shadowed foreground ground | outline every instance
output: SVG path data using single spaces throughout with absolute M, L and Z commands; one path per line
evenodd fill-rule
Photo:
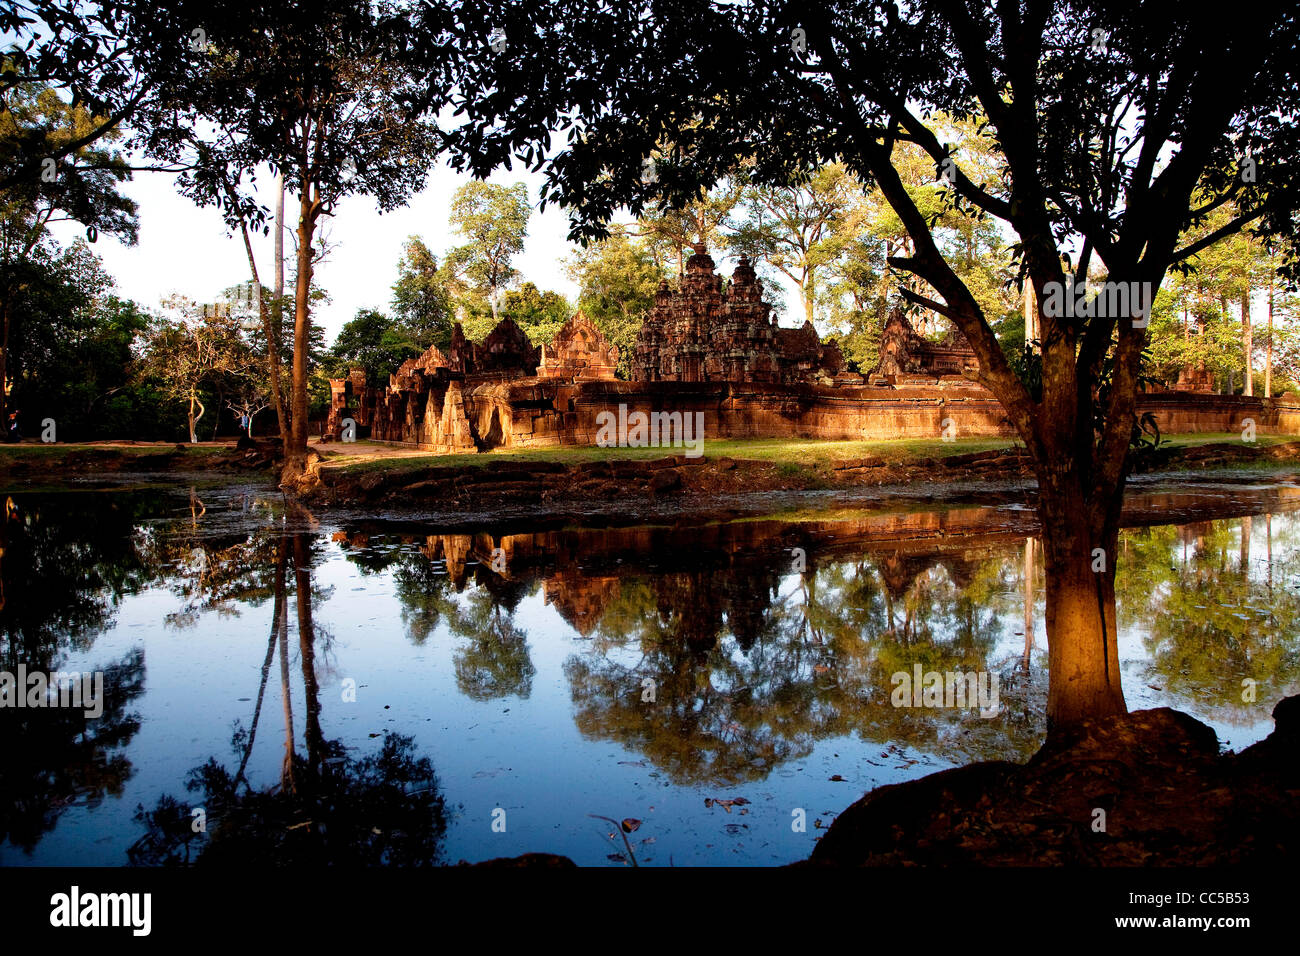
M 1025 765 L 1002 762 L 979 763 L 872 791 L 841 814 L 815 849 L 808 863 L 847 865 L 954 865 L 1217 866 L 1282 862 L 1300 848 L 1300 695 L 1284 699 L 1274 708 L 1275 729 L 1269 737 L 1237 754 L 1220 755 L 1217 737 L 1209 727 L 1183 713 L 1164 707 L 1089 723 L 1051 740 Z

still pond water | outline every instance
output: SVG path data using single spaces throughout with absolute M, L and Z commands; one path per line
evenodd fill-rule
M 587 865 L 783 864 L 808 856 L 822 828 L 867 790 L 984 758 L 1027 759 L 1042 741 L 1047 681 L 1041 558 L 1029 511 L 1017 501 L 837 506 L 823 499 L 736 520 L 696 518 L 620 527 L 595 520 L 561 525 L 305 512 L 262 488 L 209 486 L 46 494 L 13 490 L 0 537 L 0 670 L 104 672 L 105 712 L 96 720 L 70 709 L 0 708 L 0 864 L 150 865 L 168 862 L 456 863 L 545 850 Z M 1272 704 L 1300 685 L 1300 489 L 1284 482 L 1167 488 L 1152 485 L 1129 492 L 1138 525 L 1123 532 L 1118 583 L 1124 689 L 1131 709 L 1172 705 L 1212 725 L 1227 748 L 1240 749 L 1270 733 Z M 892 674 L 920 670 L 997 675 L 1000 712 L 892 706 Z

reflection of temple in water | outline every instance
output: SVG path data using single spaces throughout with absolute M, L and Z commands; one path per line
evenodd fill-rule
M 544 597 L 546 605 L 553 605 L 562 618 L 582 637 L 588 637 L 603 616 L 607 607 L 619 595 L 619 578 L 615 576 L 600 576 L 584 577 L 580 571 L 573 569 L 561 569 L 544 581 Z

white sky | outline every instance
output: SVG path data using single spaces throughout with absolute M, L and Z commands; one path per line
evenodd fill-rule
M 241 237 L 229 233 L 215 208 L 199 208 L 176 191 L 173 175 L 140 172 L 122 190 L 139 204 L 139 242 L 132 248 L 104 235 L 92 246 L 118 284 L 118 294 L 155 310 L 163 297 L 178 293 L 201 302 L 215 301 L 223 289 L 251 278 Z M 388 313 L 403 243 L 412 234 L 419 235 L 440 260 L 446 249 L 463 241 L 446 224 L 453 192 L 469 177 L 440 166 L 432 172 L 425 190 L 413 197 L 407 206 L 381 216 L 369 197 L 350 198 L 341 203 L 336 216 L 322 220 L 333 250 L 318 270 L 317 282 L 333 299 L 316 310 L 314 317 L 330 341 L 359 308 L 376 308 Z M 555 205 L 536 213 L 541 176 L 520 169 L 498 172 L 489 180 L 498 183 L 526 182 L 534 208 L 524 251 L 515 261 L 524 281 L 533 281 L 540 289 L 557 291 L 576 303 L 578 288 L 565 274 L 563 260 L 578 248 L 567 241 L 568 216 Z M 274 255 L 271 235 L 254 237 L 262 279 L 269 286 Z M 52 229 L 57 240 L 66 244 L 83 233 L 79 227 L 61 223 Z M 802 315 L 791 290 L 772 288 L 767 297 L 785 296 L 790 315 Z M 295 211 L 293 197 L 286 197 L 287 227 L 293 228 Z M 292 238 L 286 235 L 286 275 L 292 271 Z M 735 264 L 726 262 L 714 251 L 719 270 L 729 274 Z

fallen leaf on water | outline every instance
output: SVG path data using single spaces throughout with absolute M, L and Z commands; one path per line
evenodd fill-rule
M 732 806 L 744 806 L 751 802 L 743 797 L 729 799 L 705 798 L 705 803 L 706 809 L 715 805 L 721 807 L 730 814 Z
M 845 778 L 844 778 L 839 774 L 833 774 L 829 779 L 830 781 L 835 782 L 846 782 Z
M 637 830 L 640 826 L 642 821 L 632 818 L 626 818 L 621 821 L 622 830 L 626 833 L 631 833 Z

